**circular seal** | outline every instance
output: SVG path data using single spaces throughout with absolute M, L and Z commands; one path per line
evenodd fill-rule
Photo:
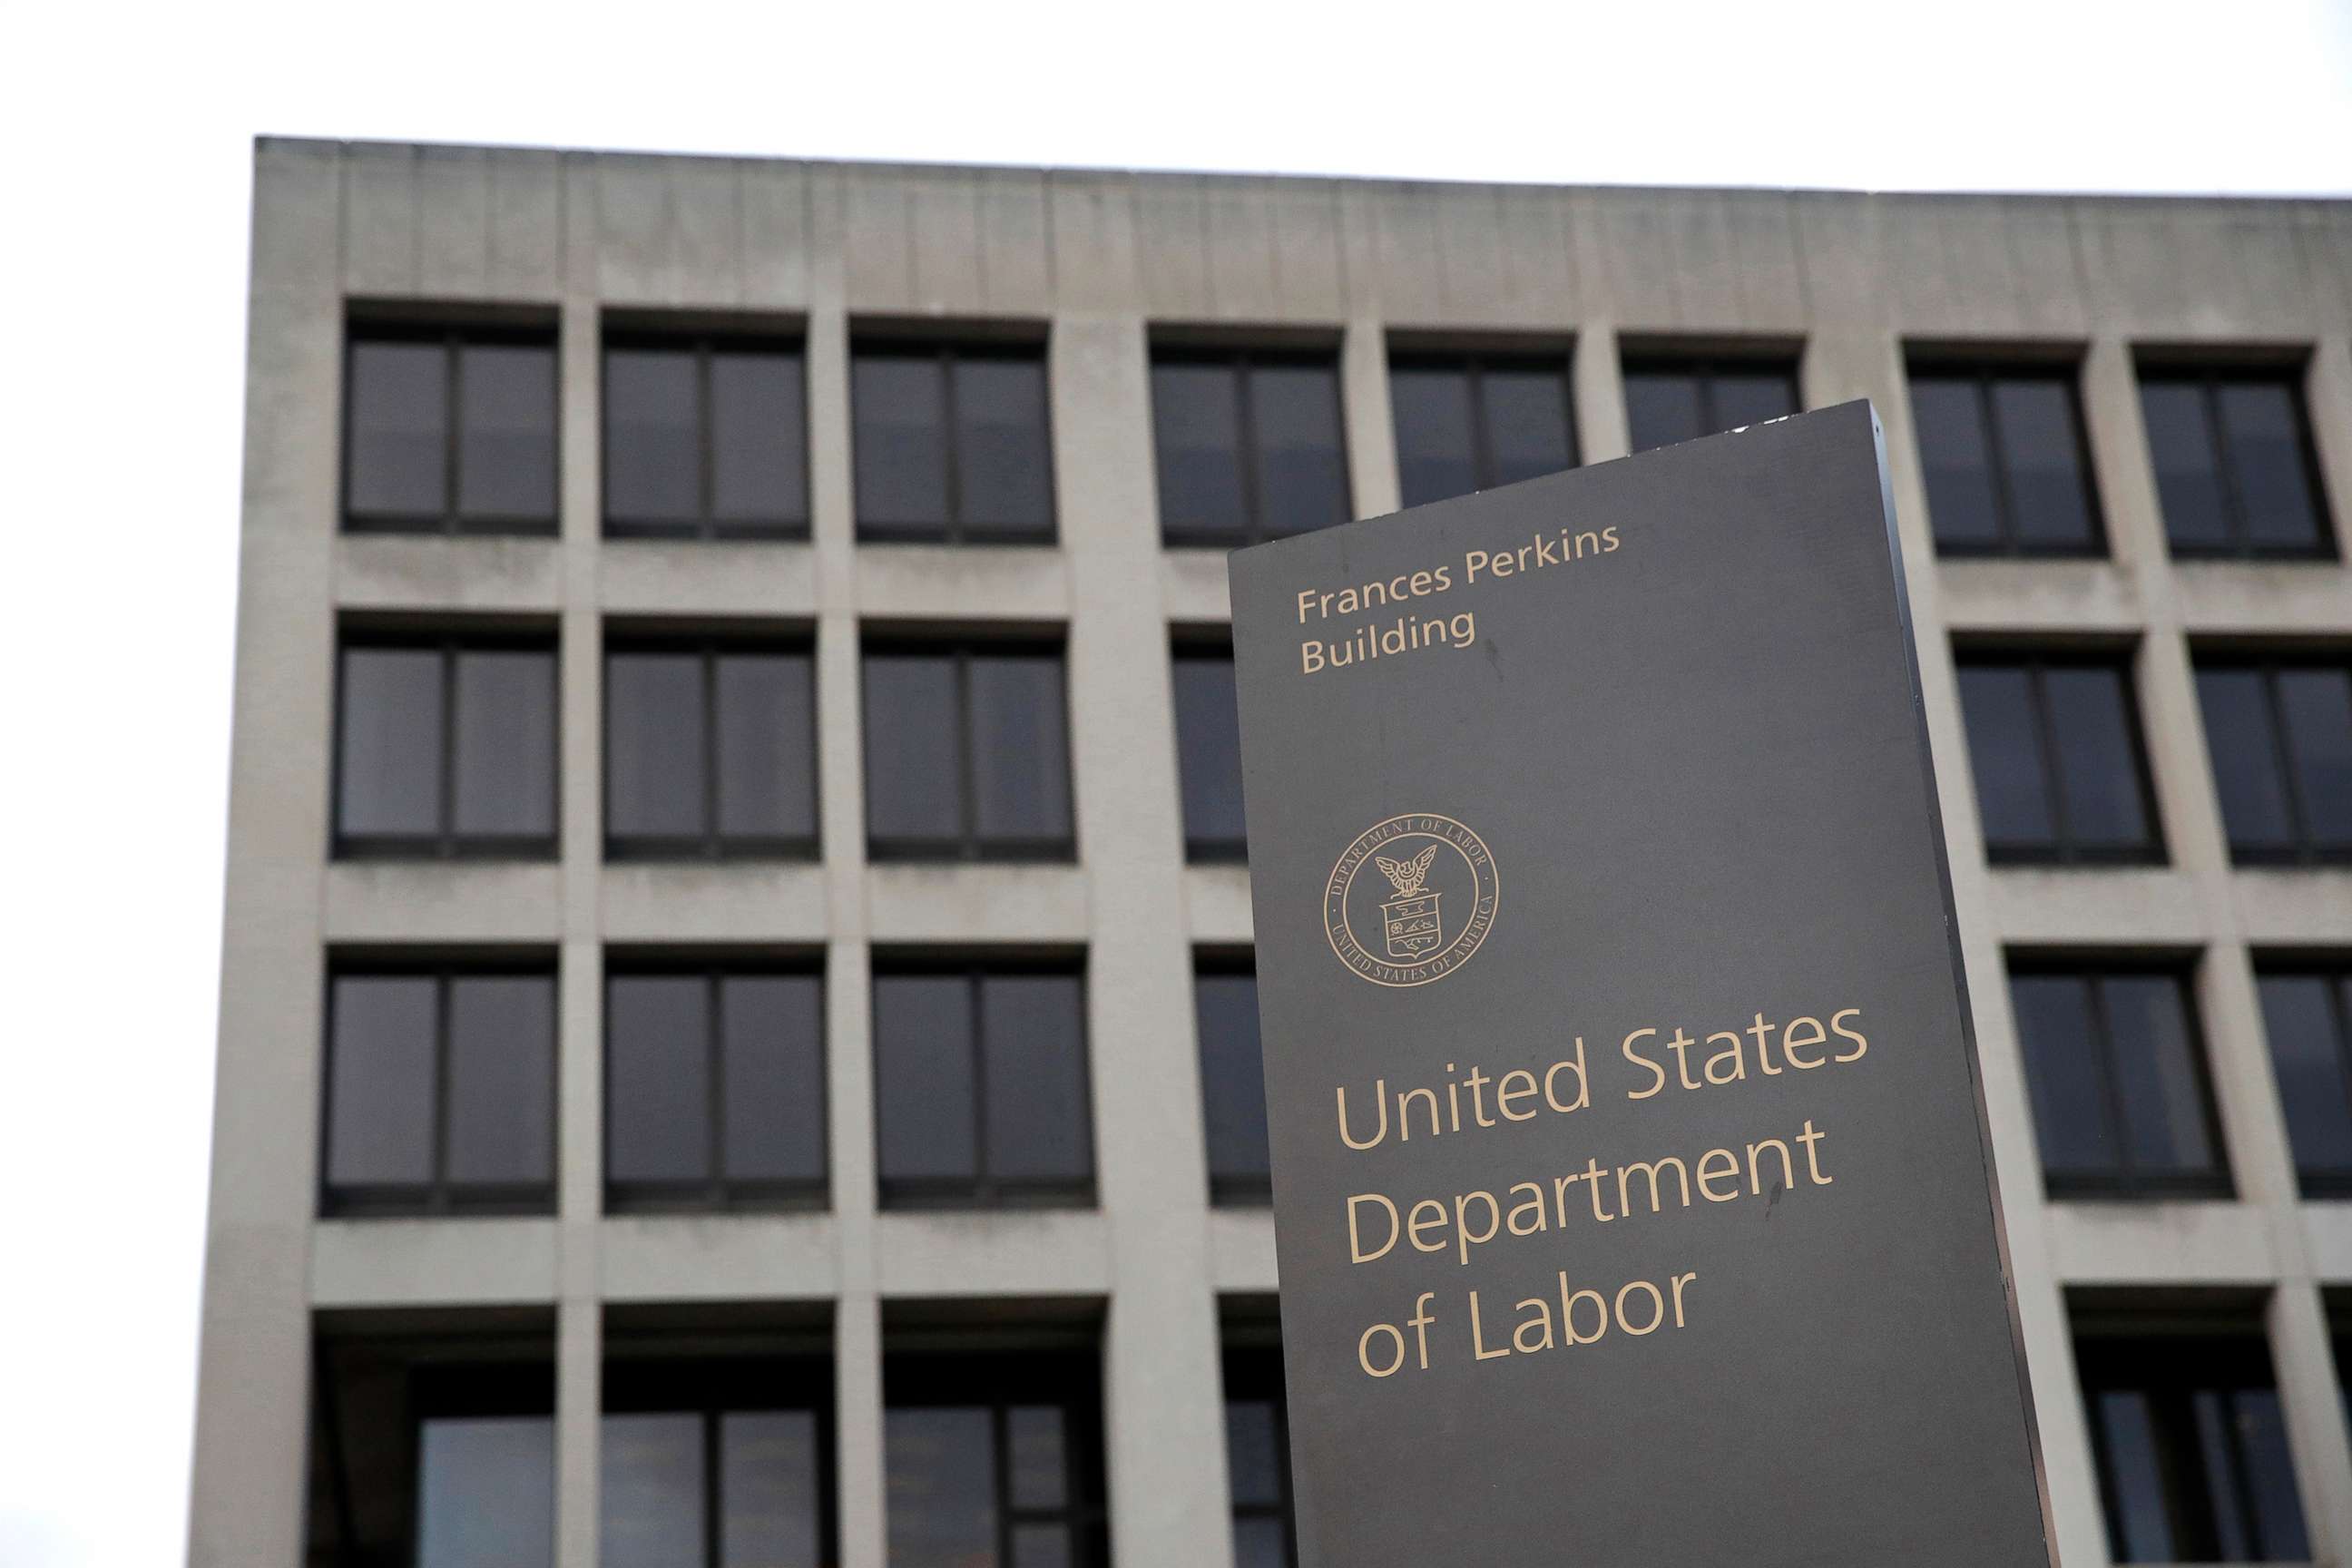
M 1359 835 L 1339 856 L 1326 884 L 1323 913 L 1327 937 L 1339 961 L 1361 979 L 1388 987 L 1414 987 L 1443 978 L 1465 963 L 1484 941 L 1498 911 L 1499 880 L 1492 853 L 1477 834 L 1450 816 L 1414 813 L 1390 817 Z

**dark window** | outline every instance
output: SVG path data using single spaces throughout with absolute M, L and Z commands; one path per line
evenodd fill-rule
M 1634 358 L 1624 362 L 1624 387 L 1632 449 L 1640 452 L 1791 415 L 1800 409 L 1794 363 L 1785 359 Z
M 1255 976 L 1247 964 L 1204 960 L 1195 974 L 1194 994 L 1202 1089 L 1207 1160 L 1213 1200 L 1221 1203 L 1265 1203 L 1271 1199 L 1267 1121 Z
M 1234 658 L 1230 649 L 1179 647 L 1174 650 L 1171 675 L 1187 855 L 1194 860 L 1239 860 L 1246 853 Z
M 2025 968 L 2011 973 L 2011 990 L 2047 1189 L 2052 1196 L 2228 1196 L 2231 1188 L 2186 980 L 2162 971 L 2066 972 Z
M 2097 555 L 2104 548 L 2072 368 L 1914 366 L 1909 394 L 1937 551 L 1947 554 Z
M 328 1213 L 541 1212 L 551 1207 L 554 1168 L 555 997 L 553 976 L 541 971 L 406 967 L 341 969 L 330 978 L 322 1205 Z
M 2352 663 L 2200 658 L 2195 678 L 2224 821 L 2234 859 L 2245 864 L 2352 860 Z
M 827 1168 L 822 980 L 816 974 L 737 967 L 667 965 L 657 968 L 620 967 L 606 979 L 606 1179 L 609 1207 L 753 1207 L 823 1201 Z
M 1351 512 L 1336 357 L 1328 353 L 1157 351 L 1152 355 L 1151 389 L 1160 516 L 1164 542 L 1171 546 L 1232 546 L 1308 531 L 1349 521 Z
M 2242 371 L 2168 367 L 2140 372 L 2141 405 L 2170 547 L 2175 556 L 2327 557 L 2333 552 L 2299 374 L 2289 371 Z
M 1235 1568 L 1291 1568 L 1297 1562 L 1283 1365 L 1279 1346 L 1228 1347 L 1223 1355 L 1223 1388 L 1229 1483 L 1232 1501 Z
M 854 348 L 852 372 L 856 527 L 859 538 L 868 542 L 1051 543 L 1055 537 L 1054 486 L 1045 359 L 1035 345 L 920 345 L 863 341 Z
M 444 1339 L 395 1334 L 375 1341 L 321 1336 L 315 1347 L 306 1554 L 307 1568 L 551 1568 L 555 1557 L 554 1377 L 544 1340 L 530 1335 Z
M 877 858 L 1055 859 L 1070 858 L 1074 845 L 1063 658 L 1059 648 L 1013 644 L 868 646 L 862 666 L 868 851 Z
M 481 637 L 399 638 L 345 637 L 340 656 L 334 846 L 337 856 L 552 856 L 556 838 L 556 664 L 549 641 Z
M 1093 1193 L 1091 1110 L 1083 984 L 1074 970 L 1002 966 L 887 970 L 875 976 L 873 1024 L 880 1195 L 886 1205 L 1066 1205 L 1091 1203 Z
M 2274 1374 L 2266 1345 L 2258 1331 L 2125 1332 L 2088 1328 L 2078 1332 L 2076 1351 L 2113 1558 L 2117 1563 L 2273 1562 L 2307 1559 L 2310 1554 Z
M 2127 669 L 2123 663 L 2095 658 L 1965 654 L 1958 660 L 1958 678 L 1988 856 L 1994 862 L 2150 863 L 2163 858 Z
M 608 1363 L 604 1371 L 600 1450 L 600 1568 L 819 1568 L 834 1561 L 828 1389 L 822 1367 L 794 1361 L 705 1363 L 653 1360 Z
M 1575 466 L 1576 458 L 1568 365 L 1564 357 L 1412 356 L 1392 357 L 1390 377 L 1402 504 L 1408 507 L 1508 484 Z
M 2307 1195 L 2352 1196 L 2352 966 L 2266 967 L 2258 981 L 2267 1037 L 2303 1190 Z
M 353 328 L 347 346 L 343 515 L 345 529 L 360 531 L 547 534 L 556 531 L 556 357 L 552 332 L 478 328 L 455 331 L 370 326 Z
M 629 641 L 608 646 L 605 670 L 605 826 L 607 855 L 617 858 L 813 855 L 817 840 L 814 701 L 812 659 L 806 649 L 721 641 Z
M 802 353 L 796 342 L 746 337 L 648 337 L 608 336 L 604 355 L 604 505 L 605 531 L 611 538 L 799 539 L 808 533 L 804 377 Z
M 885 1363 L 887 1559 L 892 1568 L 1104 1568 L 1108 1562 L 1101 1454 L 1099 1384 L 1095 1354 L 895 1355 Z

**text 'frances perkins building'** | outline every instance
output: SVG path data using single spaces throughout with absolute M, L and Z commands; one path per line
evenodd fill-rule
M 2064 1563 L 2352 1560 L 2352 205 L 1585 189 L 866 165 L 264 140 L 257 150 L 236 716 L 219 1071 L 191 1536 L 197 1568 L 1286 1568 L 1295 1563 L 1224 562 L 1227 549 L 1865 396 L 1884 422 L 2053 1525 Z

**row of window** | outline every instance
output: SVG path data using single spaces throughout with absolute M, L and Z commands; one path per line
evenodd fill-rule
M 551 1568 L 554 1548 L 554 1373 L 542 1343 L 320 1339 L 307 1561 L 324 1568 L 399 1561 L 425 1568 Z M 830 1367 L 821 1352 L 716 1354 L 694 1337 L 644 1354 L 626 1335 L 612 1342 L 603 1373 L 598 1485 L 599 1560 L 607 1568 L 814 1568 L 836 1561 Z M 2118 1563 L 2289 1562 L 2308 1559 L 2309 1542 L 2273 1365 L 2260 1328 L 2242 1313 L 2075 1312 L 2075 1358 L 2112 1558 Z M 1109 1562 L 1099 1349 L 1083 1345 L 1025 1350 L 896 1351 L 885 1357 L 883 1447 L 887 1559 L 893 1568 L 1105 1568 Z M 1280 1350 L 1264 1331 L 1238 1327 L 1222 1365 L 1231 1537 L 1237 1568 L 1289 1568 L 1297 1562 Z
M 341 646 L 333 846 L 340 856 L 548 856 L 556 844 L 557 673 L 553 643 L 543 637 L 352 634 Z M 815 697 L 808 644 L 739 638 L 615 636 L 606 642 L 604 672 L 604 852 L 612 859 L 814 856 L 818 849 Z M 861 664 L 867 853 L 876 859 L 1068 859 L 1076 847 L 1064 658 L 1057 642 L 868 642 Z M 1958 675 L 1988 853 L 1995 862 L 2150 863 L 2164 852 L 2125 657 L 1963 650 Z M 2199 656 L 2197 683 L 2224 821 L 2235 858 L 2250 865 L 2352 858 L 2352 664 L 2221 651 Z M 1186 847 L 1192 859 L 1239 858 L 1244 845 L 1233 660 L 1223 647 L 1178 643 L 1171 674 Z
M 547 1210 L 554 1202 L 555 981 L 551 969 L 483 963 L 338 964 L 330 983 L 321 1206 L 333 1215 Z M 643 963 L 616 956 L 605 981 L 604 1175 L 610 1210 L 822 1205 L 829 1190 L 823 981 L 817 970 L 737 961 Z M 872 1041 L 879 1199 L 890 1206 L 1086 1205 L 1093 1202 L 1095 1155 L 1084 979 L 1075 964 L 1000 959 L 957 966 L 884 964 L 872 980 Z M 2232 1188 L 2185 972 L 2158 966 L 2056 967 L 2021 956 L 2010 985 L 2050 1195 L 2227 1196 Z M 2259 982 L 2264 1024 L 2305 1192 L 2315 1196 L 2352 1195 L 2352 967 L 2296 963 L 2264 965 Z M 1255 980 L 1245 962 L 1202 959 L 1193 981 L 1206 1160 L 1213 1202 L 1264 1202 L 1270 1192 Z
M 432 328 L 354 321 L 348 350 L 343 521 L 352 531 L 553 532 L 557 508 L 557 394 L 552 329 Z M 602 484 L 605 534 L 614 538 L 793 539 L 809 531 L 807 412 L 803 346 L 790 335 L 611 331 L 604 343 Z M 860 336 L 852 342 L 850 387 L 856 532 L 868 542 L 1049 543 L 1056 537 L 1051 424 L 1043 342 Z M 1170 546 L 1232 546 L 1340 523 L 1352 517 L 1336 352 L 1155 345 L 1150 374 L 1162 534 Z M 2105 544 L 2074 365 L 1920 357 L 1910 367 L 1912 404 L 1937 548 L 1953 554 L 2097 555 Z M 2140 366 L 2141 406 L 2169 543 L 2177 555 L 2299 558 L 2335 554 L 2298 368 L 2273 364 L 2211 365 L 2157 359 Z M 1390 381 L 1402 500 L 1413 506 L 1571 467 L 1578 461 L 1566 352 L 1449 354 L 1401 351 L 1391 357 Z M 1794 357 L 1629 356 L 1622 366 L 1630 437 L 1636 452 L 1791 414 L 1801 408 Z

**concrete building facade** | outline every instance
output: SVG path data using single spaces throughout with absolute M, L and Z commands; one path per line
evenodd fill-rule
M 2314 1180 L 2264 977 L 2340 974 L 2352 954 L 2352 874 L 2317 828 L 2267 861 L 2233 847 L 2200 672 L 2254 656 L 2328 672 L 2352 658 L 2352 206 L 2336 203 L 1577 189 L 879 165 L 264 140 L 257 151 L 226 935 L 190 1556 L 202 1568 L 341 1561 L 322 1525 L 320 1365 L 355 1342 L 515 1336 L 551 1379 L 552 1562 L 595 1568 L 619 1344 L 761 1339 L 820 1367 L 825 1560 L 866 1568 L 893 1560 L 890 1420 L 905 1356 L 1053 1343 L 1098 1354 L 1103 1528 L 1120 1568 L 1231 1568 L 1226 1352 L 1262 1340 L 1278 1280 L 1266 1209 L 1212 1200 L 1193 984 L 1199 963 L 1246 954 L 1253 925 L 1244 868 L 1187 853 L 1171 653 L 1227 620 L 1222 551 L 1166 544 L 1155 451 L 1154 353 L 1239 345 L 1326 355 L 1334 367 L 1352 514 L 1391 511 L 1402 499 L 1391 360 L 1412 352 L 1555 356 L 1584 463 L 1632 450 L 1626 365 L 1707 358 L 1785 363 L 1804 407 L 1868 396 L 1885 423 L 2055 1539 L 2071 1568 L 2147 1555 L 2117 1512 L 2128 1467 L 2084 1349 L 2115 1321 L 2233 1322 L 2267 1353 L 2308 1561 L 2352 1562 L 2352 1472 L 2335 1321 L 2352 1289 L 2352 1206 Z M 487 953 L 552 975 L 551 1187 L 510 1213 L 361 1212 L 322 1204 L 328 997 L 338 966 L 478 962 Z M 607 1201 L 607 971 L 621 958 L 753 952 L 822 976 L 823 1178 L 815 1205 L 640 1213 Z M 1082 973 L 1092 1180 L 1073 1203 L 944 1208 L 887 1202 L 876 1128 L 875 974 L 896 964 L 1011 953 Z M 360 634 L 425 627 L 540 638 L 557 671 L 551 852 L 534 857 L 339 853 L 337 650 Z M 749 860 L 608 857 L 605 658 L 616 629 L 784 637 L 813 660 L 814 852 Z M 1050 642 L 1066 662 L 1071 846 L 1058 858 L 873 856 L 862 658 L 878 640 L 1014 635 Z M 556 481 L 545 534 L 357 531 L 346 525 L 347 339 L 376 317 L 526 326 L 553 344 Z M 603 350 L 621 328 L 772 332 L 804 357 L 805 539 L 615 539 L 606 530 Z M 1050 452 L 1052 542 L 866 542 L 858 531 L 852 345 L 871 333 L 1031 342 L 1043 362 Z M 2055 966 L 2178 975 L 2210 1090 L 2219 1185 L 2099 1191 L 2046 1180 L 2032 1054 L 2011 979 Z M 1962 690 L 1969 661 L 2026 651 L 2107 659 L 2125 675 L 2154 821 L 2149 855 L 2055 864 L 1989 849 Z M 1939 551 L 1913 382 L 1943 362 L 2057 366 L 2077 410 L 2100 546 L 2051 556 Z M 2189 552 L 2144 395 L 2151 374 L 2270 374 L 2294 396 L 2320 510 L 2315 549 Z M 2279 1555 L 2204 1519 L 2220 1554 Z

